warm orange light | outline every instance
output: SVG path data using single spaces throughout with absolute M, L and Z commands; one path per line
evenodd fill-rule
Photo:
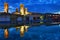
M 28 15 L 29 14 L 27 10 L 27 8 L 25 8 L 25 15 Z
M 20 14 L 23 15 L 24 15 L 24 5 L 22 3 L 20 6 Z
M 8 38 L 8 33 L 9 35 L 7 28 L 6 30 L 5 28 L 4 33 L 5 38 Z
M 24 26 L 21 26 L 20 31 L 20 36 L 23 37 L 24 35 L 24 30 L 25 32 Z
M 26 33 L 28 31 L 28 27 L 30 26 L 26 26 L 24 25 Z
M 8 4 L 6 3 L 4 3 L 4 12 L 8 13 Z

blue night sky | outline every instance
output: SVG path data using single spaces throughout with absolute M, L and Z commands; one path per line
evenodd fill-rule
M 9 31 L 9 38 L 7 39 L 4 38 L 4 29 L 0 29 L 0 40 L 60 40 L 60 25 L 49 26 L 41 25 L 43 26 L 38 26 L 29 28 L 28 31 L 28 33 L 27 31 L 22 39 L 20 36 L 20 31 L 19 30 L 16 32 L 15 28 L 10 28 Z M 4 6 L 4 2 L 7 2 L 9 5 L 9 12 L 14 12 L 17 6 L 18 9 L 20 5 L 20 4 L 24 4 L 25 7 L 28 8 L 29 13 L 30 12 L 43 12 L 41 13 L 48 12 L 60 12 L 60 0 L 0 0 L 0 11 L 3 12 Z
M 9 12 L 14 12 L 17 6 L 18 9 L 20 5 L 20 4 L 24 4 L 25 7 L 27 7 L 29 12 L 59 12 L 60 10 L 60 0 L 0 0 L 0 8 L 1 10 L 0 11 L 3 11 L 4 7 L 3 4 L 4 6 L 4 2 L 7 2 L 9 5 Z

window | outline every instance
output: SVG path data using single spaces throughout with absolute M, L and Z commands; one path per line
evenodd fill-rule
M 33 17 L 34 20 L 36 20 L 36 17 Z
M 37 19 L 40 19 L 40 17 L 37 17 Z
M 18 16 L 17 21 L 22 21 L 22 19 L 23 18 L 19 17 Z
M 26 17 L 26 20 L 29 20 L 29 17 Z
M 29 20 L 33 20 L 33 16 L 31 16 L 30 15 Z
M 10 16 L 0 16 L 0 21 L 10 21 Z

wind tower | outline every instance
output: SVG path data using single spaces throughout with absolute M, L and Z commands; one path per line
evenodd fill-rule
M 7 13 L 8 13 L 8 3 L 4 3 L 4 12 Z
M 27 10 L 27 8 L 25 8 L 25 15 L 28 15 L 29 14 Z
M 20 15 L 25 15 L 24 12 L 24 5 L 22 3 L 20 6 Z
M 18 8 L 16 8 L 16 10 L 15 14 L 18 14 Z

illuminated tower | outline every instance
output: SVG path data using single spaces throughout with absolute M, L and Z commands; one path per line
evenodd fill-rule
M 18 14 L 18 8 L 16 8 L 16 10 L 15 14 Z
M 27 9 L 26 7 L 25 9 L 25 15 L 27 15 L 28 14 Z
M 8 3 L 4 3 L 4 12 L 7 13 L 8 13 Z
M 16 8 L 16 12 L 18 12 L 18 8 Z
M 24 5 L 22 3 L 20 6 L 20 15 L 24 15 Z

